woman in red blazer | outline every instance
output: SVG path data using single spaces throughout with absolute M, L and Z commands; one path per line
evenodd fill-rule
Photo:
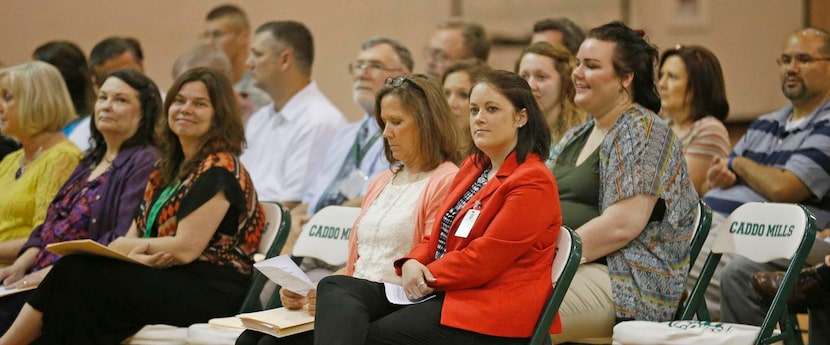
M 550 267 L 561 221 L 556 184 L 543 162 L 549 151 L 550 132 L 527 83 L 516 74 L 504 70 L 487 73 L 472 90 L 470 104 L 471 133 L 475 144 L 456 177 L 429 238 L 417 246 L 405 257 L 394 262 L 402 285 L 410 301 L 436 295 L 419 303 L 403 306 L 389 303 L 383 284 L 342 276 L 332 276 L 320 281 L 318 292 L 315 344 L 525 344 L 552 288 Z M 561 329 L 557 318 L 550 329 L 555 333 Z

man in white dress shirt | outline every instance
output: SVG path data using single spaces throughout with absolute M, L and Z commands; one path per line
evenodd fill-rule
M 323 165 L 326 152 L 337 131 L 347 123 L 341 112 L 325 97 L 311 78 L 311 74 L 314 55 L 313 40 L 310 32 L 303 24 L 292 21 L 276 21 L 263 24 L 257 29 L 247 63 L 258 87 L 268 93 L 273 102 L 253 114 L 246 127 L 247 148 L 241 158 L 252 178 L 260 201 L 276 201 L 292 209 L 301 202 L 304 193 Z

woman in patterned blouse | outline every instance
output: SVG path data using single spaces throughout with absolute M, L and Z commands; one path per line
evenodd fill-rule
M 154 147 L 153 130 L 161 112 L 162 102 L 159 90 L 151 80 L 139 72 L 131 70 L 119 70 L 109 76 L 102 85 L 95 107 L 91 133 L 94 143 L 47 209 L 45 221 L 34 229 L 14 263 L 0 270 L 0 278 L 6 287 L 21 288 L 37 286 L 51 269 L 58 256 L 45 250 L 46 245 L 58 242 L 82 239 L 91 239 L 106 245 L 116 238 L 125 235 L 130 226 L 134 212 L 143 195 L 144 187 L 159 155 L 158 149 Z M 0 333 L 5 333 L 32 292 L 31 290 L 0 298 Z
M 667 118 L 672 129 L 680 139 L 690 175 L 698 194 L 703 195 L 708 188 L 705 184 L 707 171 L 714 157 L 726 158 L 730 152 L 731 146 L 728 133 L 723 123 L 729 111 L 724 80 L 718 58 L 709 50 L 700 46 L 678 46 L 664 52 L 660 60 L 658 90 L 660 94 L 662 115 Z
M 559 154 L 549 163 L 559 185 L 564 224 L 576 229 L 583 242 L 583 261 L 559 310 L 562 319 L 563 333 L 553 337 L 555 344 L 590 337 L 609 337 L 615 322 L 628 319 L 666 321 L 673 317 L 685 285 L 689 264 L 689 242 L 692 236 L 697 196 L 686 168 L 679 141 L 669 126 L 656 115 L 660 108 L 660 101 L 654 83 L 654 67 L 659 53 L 638 33 L 618 21 L 592 29 L 578 51 L 577 66 L 572 75 L 576 90 L 575 103 L 591 115 L 592 119 L 567 133 L 560 143 Z
M 0 340 L 2 344 L 42 343 L 47 344 L 117 344 L 147 324 L 157 323 L 183 326 L 237 313 L 250 283 L 252 256 L 260 241 L 264 218 L 248 173 L 238 161 L 244 142 L 243 126 L 230 81 L 218 72 L 207 68 L 196 68 L 182 75 L 168 91 L 165 103 L 166 121 L 160 121 L 158 130 L 162 157 L 151 176 L 133 224 L 126 236 L 114 240 L 109 247 L 130 257 L 135 263 L 95 256 L 71 255 L 59 260 L 23 309 L 9 331 Z

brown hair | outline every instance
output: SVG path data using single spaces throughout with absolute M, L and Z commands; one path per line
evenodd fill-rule
M 527 154 L 535 154 L 543 161 L 548 158 L 551 144 L 551 135 L 543 114 L 527 82 L 516 73 L 502 70 L 495 70 L 486 74 L 479 80 L 478 84 L 487 84 L 510 101 L 515 111 L 526 110 L 527 116 L 527 123 L 518 129 L 518 138 L 515 150 L 518 162 L 523 163 L 526 158 Z M 471 153 L 477 165 L 482 166 L 488 161 L 485 154 L 473 144 L 471 148 Z
M 554 141 L 558 141 L 569 129 L 586 121 L 586 115 L 574 104 L 575 88 L 571 76 L 575 66 L 575 58 L 566 47 L 559 45 L 553 45 L 547 42 L 538 42 L 525 47 L 515 65 L 515 72 L 519 73 L 521 59 L 527 54 L 534 54 L 547 57 L 553 60 L 554 64 L 554 69 L 559 73 L 560 81 L 560 93 L 558 101 L 561 106 L 561 111 L 555 124 L 548 124 L 551 129 L 551 135 Z
M 432 170 L 442 163 L 448 161 L 458 163 L 461 158 L 457 148 L 456 136 L 458 131 L 456 120 L 439 86 L 431 79 L 424 75 L 418 74 L 407 77 L 390 78 L 385 85 L 376 93 L 375 108 L 375 118 L 382 132 L 385 127 L 385 123 L 381 117 L 381 101 L 385 96 L 396 96 L 403 106 L 411 111 L 420 130 L 418 151 L 424 171 Z M 385 155 L 393 168 L 403 166 L 393 156 L 387 140 L 384 140 Z
M 188 71 L 178 78 L 168 91 L 164 104 L 164 118 L 158 122 L 157 130 L 162 154 L 159 164 L 163 179 L 163 185 L 169 184 L 177 179 L 185 177 L 196 169 L 202 160 L 209 154 L 220 152 L 229 152 L 234 155 L 240 155 L 245 145 L 245 138 L 244 129 L 239 108 L 231 82 L 223 73 L 207 67 L 198 67 Z M 200 82 L 204 84 L 207 90 L 214 113 L 209 130 L 201 139 L 198 152 L 189 161 L 184 161 L 184 154 L 177 135 L 173 133 L 168 124 L 169 110 L 175 99 L 184 85 L 191 82 Z
M 480 24 L 468 21 L 458 18 L 452 18 L 438 26 L 438 29 L 458 29 L 461 31 L 463 39 L 463 45 L 468 55 L 466 57 L 474 57 L 486 62 L 490 54 L 491 40 L 486 31 Z
M 684 105 L 688 104 L 690 108 L 689 117 L 692 121 L 696 121 L 706 116 L 710 115 L 722 121 L 726 119 L 729 112 L 729 106 L 726 96 L 725 84 L 720 64 L 716 56 L 709 50 L 701 46 L 679 46 L 665 51 L 660 59 L 658 70 L 662 68 L 667 58 L 671 56 L 678 56 L 683 62 L 687 72 L 687 80 L 686 93 L 684 97 Z

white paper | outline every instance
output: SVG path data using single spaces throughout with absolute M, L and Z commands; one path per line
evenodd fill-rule
M 0 285 L 0 297 L 1 297 L 18 293 L 36 288 L 36 286 L 29 284 L 31 285 L 26 287 L 20 288 L 7 288 L 1 284 Z
M 388 302 L 398 305 L 408 305 L 420 303 L 435 297 L 435 295 L 433 294 L 425 296 L 420 299 L 416 300 L 410 300 L 407 296 L 405 291 L 403 287 L 399 285 L 390 283 L 384 283 L 385 291 L 387 298 Z
M 284 288 L 301 295 L 306 296 L 310 290 L 315 288 L 313 283 L 309 277 L 293 262 L 290 256 L 286 254 L 274 257 L 254 264 L 254 266 L 272 281 Z

